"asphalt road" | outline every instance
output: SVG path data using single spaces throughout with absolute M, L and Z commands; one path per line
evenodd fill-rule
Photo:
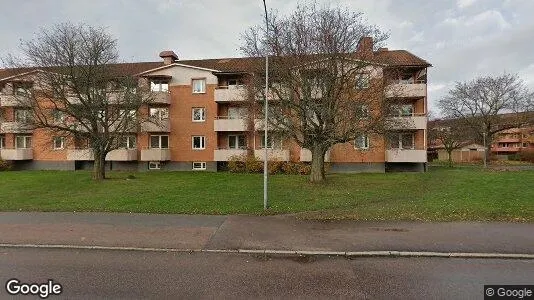
M 64 292 L 59 296 L 52 296 L 48 299 L 72 298 L 77 299 L 175 299 L 179 298 L 190 299 L 207 298 L 230 299 L 287 298 L 349 298 L 372 299 L 483 299 L 483 284 L 534 284 L 534 260 L 457 259 L 439 258 L 363 258 L 350 260 L 338 257 L 298 258 L 253 256 L 236 254 L 178 253 L 150 252 L 50 249 L 0 249 L 0 280 L 2 288 L 0 298 L 10 298 L 5 289 L 5 283 L 11 278 L 17 278 L 26 283 L 43 282 L 52 279 L 63 286 Z

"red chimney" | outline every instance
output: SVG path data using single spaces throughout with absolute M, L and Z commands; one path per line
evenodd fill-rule
M 178 61 L 178 56 L 172 51 L 163 51 L 158 55 L 164 60 L 164 64 L 166 65 L 174 63 L 177 59 Z
M 358 43 L 357 49 L 357 53 L 367 56 L 367 55 L 371 55 L 373 51 L 373 41 L 372 37 L 369 37 L 363 36 Z

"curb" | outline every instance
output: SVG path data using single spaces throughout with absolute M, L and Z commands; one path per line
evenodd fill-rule
M 349 258 L 366 257 L 429 257 L 452 258 L 483 258 L 506 259 L 534 259 L 534 254 L 498 253 L 455 252 L 436 252 L 414 251 L 357 251 L 359 252 L 321 251 L 291 250 L 249 249 L 188 249 L 166 248 L 134 247 L 96 246 L 74 245 L 48 244 L 0 244 L 0 248 L 61 249 L 86 250 L 103 250 L 126 251 L 153 252 L 199 253 L 218 253 L 241 254 L 281 255 L 292 256 L 340 256 Z

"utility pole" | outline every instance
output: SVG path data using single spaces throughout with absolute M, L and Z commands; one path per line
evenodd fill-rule
M 484 168 L 488 167 L 487 166 L 487 154 L 486 137 L 486 132 L 483 132 L 483 136 L 484 152 L 484 160 L 483 158 Z
M 264 115 L 264 210 L 268 210 L 268 82 L 269 84 L 268 77 L 269 73 L 268 72 L 268 52 L 269 54 L 268 47 L 269 36 L 268 23 L 268 15 L 266 5 L 266 0 L 263 0 L 264 9 L 265 15 L 266 37 L 266 44 L 267 44 L 265 56 L 265 92 Z

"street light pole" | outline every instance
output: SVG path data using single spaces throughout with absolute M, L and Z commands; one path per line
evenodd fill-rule
M 484 164 L 484 168 L 488 167 L 487 166 L 487 154 L 486 137 L 486 132 L 483 132 L 483 136 L 484 152 L 484 161 L 483 159 Z
M 265 20 L 267 45 L 265 57 L 265 88 L 264 121 L 264 210 L 268 209 L 268 82 L 269 84 L 268 77 L 269 73 L 268 72 L 268 41 L 269 37 L 268 30 L 268 15 L 265 0 L 263 0 L 264 9 L 265 15 Z

